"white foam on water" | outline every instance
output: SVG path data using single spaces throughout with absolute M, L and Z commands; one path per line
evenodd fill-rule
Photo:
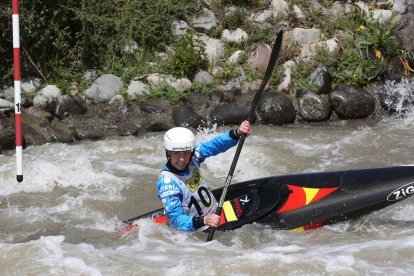
M 374 218 L 412 220 L 414 197 L 354 221 L 349 221 L 302 233 L 275 230 L 254 224 L 229 232 L 216 232 L 213 242 L 205 244 L 206 234 L 181 232 L 166 225 L 156 225 L 148 219 L 138 221 L 140 228 L 124 236 L 118 232 L 120 210 L 133 208 L 122 194 L 132 192 L 140 194 L 135 213 L 140 215 L 152 205 L 151 189 L 143 190 L 139 181 L 143 175 L 155 183 L 158 173 L 165 161 L 165 155 L 162 146 L 162 134 L 154 134 L 143 139 L 135 137 L 83 143 L 78 145 L 51 145 L 27 148 L 25 154 L 25 181 L 19 185 L 15 183 L 13 156 L 3 155 L 0 162 L 0 191 L 2 208 L 0 216 L 8 232 L 0 234 L 0 270 L 7 275 L 17 274 L 100 275 L 272 275 L 276 273 L 283 275 L 368 275 L 376 274 L 407 275 L 414 273 L 414 232 L 410 227 L 375 223 Z M 299 126 L 290 128 L 257 126 L 256 133 L 247 139 L 236 168 L 235 181 L 287 173 L 361 167 L 382 164 L 406 163 L 412 153 L 409 140 L 413 120 L 408 113 L 403 120 L 385 120 L 373 126 L 352 126 L 328 128 L 314 127 L 303 129 Z M 223 180 L 228 173 L 235 149 L 207 160 L 203 168 L 207 180 Z M 196 133 L 199 141 L 211 139 L 226 130 L 214 128 Z M 217 186 L 223 185 L 225 181 L 218 181 Z M 10 230 L 12 225 L 18 226 L 16 230 Z

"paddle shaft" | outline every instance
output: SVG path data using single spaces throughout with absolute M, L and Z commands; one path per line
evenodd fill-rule
M 267 83 L 271 76 L 276 64 L 280 51 L 282 45 L 283 35 L 283 30 L 280 30 L 276 38 L 273 48 L 264 77 L 259 88 L 259 89 L 254 98 L 248 114 L 248 121 L 251 123 L 255 117 L 254 113 L 257 105 L 259 101 Z M 236 167 L 246 136 L 245 134 L 242 134 L 239 140 L 237 149 L 235 154 L 228 174 L 223 189 L 218 205 L 216 209 L 215 214 L 220 215 L 221 213 L 224 202 L 227 192 L 229 186 L 230 186 L 234 171 Z M 207 242 L 213 239 L 216 228 L 210 227 L 207 239 Z

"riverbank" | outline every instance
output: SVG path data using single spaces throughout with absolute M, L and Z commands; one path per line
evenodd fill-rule
M 44 84 L 40 78 L 23 78 L 22 85 L 23 136 L 26 145 L 40 145 L 53 142 L 69 143 L 85 139 L 99 139 L 110 136 L 140 135 L 146 132 L 164 131 L 174 126 L 187 126 L 195 129 L 215 125 L 236 125 L 246 117 L 253 98 L 258 89 L 269 58 L 272 43 L 258 41 L 251 45 L 251 38 L 255 33 L 239 28 L 221 30 L 219 39 L 212 35 L 212 30 L 223 28 L 217 22 L 222 20 L 214 3 L 205 0 L 203 13 L 185 21 L 177 21 L 172 25 L 174 40 L 184 40 L 169 52 L 161 53 L 148 74 L 133 77 L 129 82 L 114 74 L 101 74 L 96 70 L 88 70 L 83 76 L 83 81 L 64 89 L 55 84 Z M 273 0 L 259 9 L 251 10 L 229 5 L 224 8 L 229 19 L 248 14 L 251 22 L 262 29 L 270 26 L 272 42 L 275 30 L 285 29 L 284 43 L 277 68 L 257 108 L 255 124 L 280 125 L 298 122 L 322 122 L 366 118 L 380 119 L 395 112 L 402 112 L 413 103 L 413 81 L 410 75 L 410 59 L 399 59 L 380 47 L 393 46 L 391 42 L 396 34 L 401 41 L 407 54 L 413 51 L 412 32 L 407 32 L 413 15 L 413 1 L 395 1 L 364 3 L 349 3 L 335 2 L 328 7 L 314 1 L 309 5 L 288 6 L 287 2 Z M 351 54 L 357 54 L 357 62 L 348 64 L 341 71 L 342 63 L 314 63 L 321 54 L 335 54 L 337 60 L 346 55 L 350 45 L 344 44 L 344 38 L 360 39 L 374 36 L 386 24 L 397 24 L 396 33 L 383 32 L 381 37 L 389 43 L 366 48 L 361 48 Z M 9 86 L 0 95 L 0 150 L 14 149 L 14 90 Z M 169 63 L 179 57 L 177 53 L 200 54 L 199 49 L 204 49 L 202 55 L 209 60 L 209 68 L 198 68 L 192 77 L 177 77 L 156 70 L 164 65 L 172 70 Z M 322 28 L 310 28 L 306 26 L 315 15 L 317 8 L 321 16 L 333 17 L 338 21 L 345 20 L 350 15 L 363 19 L 365 23 L 354 28 L 329 32 Z M 296 25 L 292 25 L 291 12 L 298 20 Z M 364 70 L 368 67 L 374 68 L 373 72 Z M 127 48 L 134 53 L 137 47 Z M 192 49 L 196 52 L 187 52 L 182 49 Z M 309 67 L 306 73 L 302 73 L 304 67 Z

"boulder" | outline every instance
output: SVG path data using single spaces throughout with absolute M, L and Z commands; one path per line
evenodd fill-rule
M 92 86 L 85 90 L 83 94 L 87 99 L 94 103 L 102 103 L 107 102 L 113 98 L 114 96 L 118 95 L 123 85 L 122 80 L 118 77 L 114 75 L 110 74 L 106 74 L 96 79 Z
M 71 132 L 69 133 L 62 130 L 54 127 L 48 124 L 42 124 L 41 126 L 48 137 L 52 142 L 69 143 L 71 143 L 75 141 L 75 139 L 72 133 Z
M 220 60 L 224 55 L 225 53 L 224 45 L 219 39 L 211 38 L 205 35 L 203 35 L 198 38 L 204 43 L 204 45 L 205 53 L 211 66 L 215 66 Z
M 296 112 L 293 103 L 289 97 L 284 94 L 280 93 L 269 92 L 264 94 L 259 102 L 257 107 L 257 111 L 263 123 L 271 125 L 281 125 L 290 123 L 294 122 L 296 116 Z
M 130 120 L 122 120 L 116 123 L 116 127 L 117 131 L 120 136 L 126 136 L 137 135 L 139 131 L 139 129 L 135 124 L 135 123 Z
M 85 105 L 77 98 L 73 98 L 67 95 L 63 95 L 57 99 L 56 106 L 53 113 L 55 117 L 59 118 L 57 119 L 62 119 L 67 116 L 72 115 L 82 115 L 86 113 L 87 111 L 86 105 Z
M 193 82 L 194 84 L 199 83 L 213 84 L 214 82 L 214 77 L 206 71 L 199 71 L 195 76 L 193 80 Z
M 206 127 L 207 125 L 207 120 L 195 112 L 193 108 L 189 106 L 185 105 L 181 105 L 173 109 L 172 113 L 172 117 L 173 121 L 176 126 L 189 127 L 195 128 L 196 129 L 200 127 Z
M 250 54 L 248 58 L 248 64 L 251 69 L 260 69 L 265 70 L 267 67 L 270 57 L 272 49 L 269 45 L 265 44 L 259 44 L 256 49 L 251 53 Z
M 11 150 L 16 148 L 15 138 L 15 131 L 11 129 L 0 129 L 0 153 L 3 151 L 7 150 Z
M 235 43 L 239 44 L 243 42 L 243 41 L 247 41 L 248 37 L 248 34 L 243 30 L 239 28 L 235 29 L 237 30 L 231 30 L 225 29 L 222 33 L 221 40 L 227 42 Z
M 209 116 L 212 122 L 212 123 L 216 123 L 219 125 L 239 125 L 242 121 L 247 119 L 248 114 L 248 110 L 244 107 L 241 107 L 235 104 L 226 104 L 222 105 L 219 105 L 214 108 L 213 109 L 210 113 Z
M 96 129 L 87 128 L 81 127 L 75 127 L 74 130 L 74 134 L 76 139 L 79 140 L 95 140 L 104 137 L 104 133 L 102 130 Z
M 39 78 L 33 77 L 26 77 L 28 78 L 23 78 L 21 81 L 21 93 L 24 94 L 33 93 L 37 90 L 38 90 L 42 82 L 43 81 Z
M 33 99 L 33 105 L 36 106 L 40 107 L 47 111 L 53 111 L 54 108 L 58 99 L 62 94 L 61 90 L 56 86 L 54 85 L 47 85 L 47 86 L 40 90 L 37 94 Z
M 210 10 L 204 7 L 197 17 L 192 18 L 189 25 L 198 31 L 203 32 L 209 31 L 217 26 L 217 19 L 213 11 Z
M 22 131 L 24 139 L 26 142 L 27 146 L 36 146 L 45 144 L 50 141 L 43 135 L 41 133 L 38 126 L 32 127 L 26 124 L 22 124 Z
M 335 112 L 340 118 L 349 119 L 355 119 L 366 118 L 374 112 L 375 108 L 375 100 L 373 96 L 357 86 L 344 84 L 338 84 L 330 94 L 330 101 Z
M 307 90 L 305 90 L 299 93 L 298 101 L 299 113 L 305 121 L 314 122 L 319 122 L 328 120 L 331 116 L 332 112 L 332 108 L 330 103 L 328 99 L 327 99 L 322 96 Z
M 128 98 L 133 99 L 135 99 L 141 96 L 145 96 L 150 94 L 150 91 L 148 86 L 144 83 L 140 81 L 131 81 L 128 87 L 127 92 Z

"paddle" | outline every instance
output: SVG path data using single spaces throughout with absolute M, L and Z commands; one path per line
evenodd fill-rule
M 281 49 L 283 37 L 283 30 L 280 30 L 276 38 L 264 77 L 258 91 L 255 96 L 252 103 L 250 110 L 248 114 L 248 121 L 252 122 L 255 116 L 254 113 L 259 100 L 264 90 L 267 83 L 270 78 L 275 66 Z M 238 143 L 238 146 L 234 157 L 228 174 L 226 178 L 225 184 L 219 201 L 218 206 L 215 213 L 220 216 L 228 188 L 231 182 L 236 165 L 242 148 L 246 137 L 243 133 Z M 213 239 L 216 228 L 211 227 L 208 234 L 207 242 Z

